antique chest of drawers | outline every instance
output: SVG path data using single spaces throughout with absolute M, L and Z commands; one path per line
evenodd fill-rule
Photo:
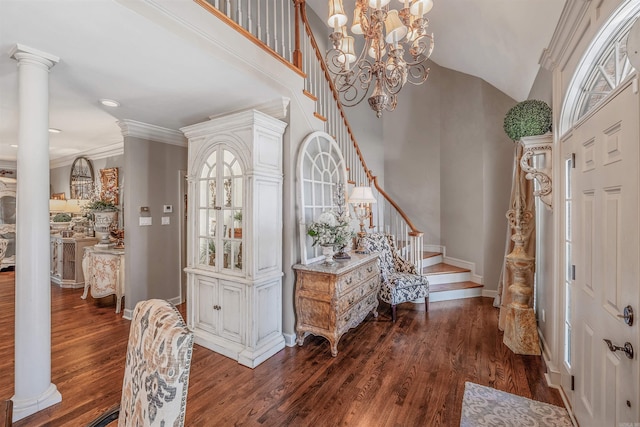
M 296 275 L 295 299 L 297 344 L 302 346 L 305 332 L 325 337 L 330 343 L 332 356 L 336 357 L 338 343 L 342 335 L 362 322 L 370 311 L 377 318 L 378 294 L 380 282 L 377 254 L 369 254 L 365 255 L 351 254 L 351 260 L 339 261 L 329 267 L 322 262 L 306 265 L 295 265 Z

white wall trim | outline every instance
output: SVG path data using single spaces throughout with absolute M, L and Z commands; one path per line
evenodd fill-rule
M 495 298 L 497 295 L 497 290 L 491 290 L 483 289 L 482 292 L 482 296 L 488 298 L 495 299 Z
M 288 347 L 294 347 L 296 344 L 296 334 L 291 334 L 283 333 L 285 344 Z
M 70 166 L 77 157 L 84 156 L 92 160 L 95 160 L 123 155 L 124 151 L 124 145 L 122 141 L 117 143 L 101 147 L 95 148 L 74 154 L 57 158 L 50 161 L 50 169 L 66 166 Z
M 187 139 L 181 132 L 174 130 L 165 128 L 158 126 L 130 120 L 124 120 L 116 122 L 121 129 L 123 137 L 135 137 L 147 140 L 184 147 L 187 147 Z
M 441 253 L 444 257 L 446 254 L 446 249 L 445 247 L 441 245 L 427 244 L 423 244 L 423 251 L 432 252 L 436 252 Z
M 133 310 L 131 309 L 124 309 L 123 314 L 123 318 L 131 321 L 133 317 Z
M 182 302 L 181 296 L 179 295 L 177 296 L 166 300 L 169 302 L 169 303 L 175 306 L 180 305 Z
M 290 98 L 286 97 L 279 97 L 265 103 L 238 109 L 231 112 L 209 116 L 211 120 L 218 118 L 252 109 L 256 110 L 280 120 L 286 119 L 288 107 L 290 103 Z
M 471 281 L 479 284 L 483 284 L 483 277 L 475 273 L 476 269 L 476 263 L 470 262 L 458 259 L 444 256 L 442 261 L 447 264 L 455 266 L 461 268 L 469 269 L 471 272 Z
M 552 70 L 559 65 L 558 61 L 562 58 L 566 58 L 565 52 L 570 48 L 570 42 L 572 39 L 576 43 L 580 40 L 579 36 L 576 40 L 575 37 L 581 29 L 581 24 L 584 16 L 588 11 L 590 5 L 590 1 L 578 0 L 570 0 L 566 2 L 548 48 L 543 49 L 539 62 L 542 67 L 548 70 Z

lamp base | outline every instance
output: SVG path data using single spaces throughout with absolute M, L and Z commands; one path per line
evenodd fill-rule
M 357 242 L 357 247 L 355 251 L 356 254 L 367 254 L 371 253 L 362 245 L 362 239 L 366 236 L 366 232 L 362 231 L 361 231 L 357 233 L 358 237 Z

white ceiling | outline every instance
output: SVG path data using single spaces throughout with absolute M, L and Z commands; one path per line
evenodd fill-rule
M 17 42 L 62 58 L 50 73 L 50 126 L 61 129 L 63 133 L 50 135 L 51 159 L 61 158 L 122 141 L 118 120 L 128 119 L 173 129 L 203 121 L 209 116 L 273 100 L 279 94 L 244 72 L 226 64 L 199 43 L 183 37 L 133 10 L 140 2 L 116 0 L 69 1 L 58 0 L 0 0 L 0 160 L 15 160 L 17 150 L 9 145 L 17 144 L 17 63 L 6 54 Z M 538 58 L 550 40 L 564 3 L 560 0 L 435 0 L 435 5 L 429 16 L 436 43 L 432 59 L 439 65 L 482 78 L 518 101 L 526 98 L 538 70 Z M 309 0 L 308 4 L 322 17 L 326 16 L 326 0 Z M 100 97 L 119 100 L 121 107 L 113 109 L 98 104 Z M 187 8 L 194 4 L 183 0 Z

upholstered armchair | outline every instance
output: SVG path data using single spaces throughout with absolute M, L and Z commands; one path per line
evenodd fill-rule
M 9 240 L 0 238 L 0 261 L 1 263 L 4 258 L 8 247 Z
M 139 302 L 135 307 L 130 329 L 121 401 L 120 405 L 108 411 L 87 427 L 102 427 L 118 419 L 118 426 L 165 426 L 179 427 L 184 426 L 187 393 L 194 337 L 188 329 L 176 308 L 166 301 L 157 299 Z
M 402 258 L 395 248 L 393 237 L 382 233 L 371 233 L 363 237 L 361 241 L 364 248 L 370 252 L 379 254 L 378 261 L 381 273 L 381 285 L 378 298 L 391 305 L 393 322 L 396 322 L 396 306 L 401 303 L 424 298 L 427 311 L 428 309 L 429 287 L 427 277 L 417 274 L 415 266 Z

